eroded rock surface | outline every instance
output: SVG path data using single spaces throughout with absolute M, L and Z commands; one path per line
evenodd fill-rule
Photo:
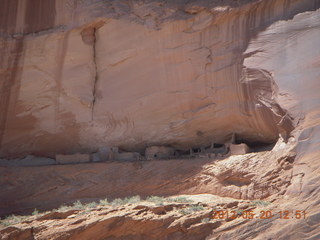
M 147 145 L 168 145 L 185 150 L 193 146 L 207 144 L 213 141 L 220 143 L 228 141 L 234 132 L 246 142 L 275 142 L 279 134 L 288 135 L 294 125 L 290 113 L 277 102 L 277 84 L 271 72 L 263 68 L 251 68 L 243 65 L 244 53 L 251 39 L 273 22 L 293 17 L 297 13 L 318 8 L 318 0 L 287 1 L 283 0 L 261 1 L 182 1 L 178 2 L 156 1 L 145 2 L 135 1 L 41 1 L 36 9 L 20 0 L 10 1 L 2 1 L 1 42 L 1 87 L 0 152 L 2 156 L 11 157 L 27 154 L 38 154 L 52 157 L 57 153 L 68 154 L 80 151 L 94 151 L 106 145 L 119 146 L 127 150 L 143 152 Z
M 231 225 L 220 219 L 212 219 L 213 208 L 224 210 L 230 209 L 234 202 L 227 198 L 219 198 L 208 195 L 200 195 L 196 198 L 203 200 L 207 198 L 216 202 L 211 204 L 205 203 L 171 203 L 164 201 L 162 205 L 143 202 L 130 204 L 120 207 L 108 205 L 99 205 L 94 208 L 88 209 L 77 209 L 70 211 L 66 211 L 58 212 L 57 210 L 40 216 L 32 217 L 13 227 L 0 230 L 0 240 L 14 239 L 54 239 L 148 239 L 204 239 L 212 230 L 224 225 Z M 50 226 L 52 221 L 57 221 L 54 227 Z M 242 220 L 235 219 L 234 222 L 240 223 Z M 249 202 L 241 201 L 241 203 L 251 204 Z M 257 207 L 253 206 L 253 209 Z

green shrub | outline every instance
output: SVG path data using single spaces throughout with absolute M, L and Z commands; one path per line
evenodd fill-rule
M 183 215 L 186 215 L 191 213 L 192 212 L 188 209 L 183 209 L 179 210 L 179 213 Z
M 253 205 L 258 206 L 265 207 L 269 205 L 270 203 L 271 202 L 260 200 L 253 200 L 252 203 Z
M 5 227 L 15 224 L 20 222 L 26 218 L 26 216 L 21 216 L 12 215 L 8 216 L 1 221 L 0 220 L 1 225 L 3 225 Z
M 140 196 L 136 195 L 137 196 L 127 197 L 123 199 L 119 198 L 114 199 L 111 203 L 111 205 L 116 206 L 128 204 L 132 204 L 140 202 L 141 200 Z
M 176 197 L 174 198 L 169 198 L 168 200 L 169 202 L 184 203 L 189 203 L 193 202 L 193 201 L 185 197 Z
M 117 206 L 125 204 L 123 200 L 121 198 L 117 198 L 115 199 L 110 203 L 112 204 L 110 205 Z
M 109 203 L 107 199 L 107 198 L 100 200 L 99 203 L 101 205 L 108 205 Z
M 158 205 L 163 205 L 163 204 L 165 200 L 165 198 L 160 196 L 150 196 L 145 200 L 151 202 L 152 202 Z
M 209 218 L 205 218 L 201 220 L 202 223 L 206 223 L 211 221 L 210 220 Z
M 204 209 L 203 206 L 197 205 L 192 205 L 187 208 L 190 209 L 190 211 L 194 212 L 197 211 L 202 211 Z
M 76 200 L 78 201 L 74 202 L 72 207 L 78 209 L 83 209 L 84 207 L 80 200 Z
M 124 199 L 124 202 L 129 203 L 131 204 L 140 202 L 141 200 L 140 196 L 136 195 L 137 196 L 134 196 L 127 198 Z
M 0 221 L 0 224 L 4 227 L 10 226 L 10 224 L 6 221 Z
M 63 204 L 64 205 L 62 205 L 57 209 L 54 210 L 61 212 L 62 211 L 66 211 L 71 209 L 71 207 Z
M 34 211 L 32 213 L 33 217 L 34 216 L 39 214 L 39 211 L 36 209 L 34 209 Z
M 85 205 L 87 209 L 88 208 L 94 208 L 98 205 L 97 204 L 96 202 L 91 202 Z
M 179 213 L 183 215 L 186 215 L 191 213 L 194 212 L 200 211 L 204 209 L 203 206 L 197 205 L 192 205 L 190 206 L 189 206 L 186 208 L 179 210 Z

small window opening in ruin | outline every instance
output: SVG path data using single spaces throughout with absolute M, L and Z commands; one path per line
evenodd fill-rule
M 215 148 L 220 148 L 224 146 L 224 144 L 214 143 L 213 146 Z
M 192 148 L 193 153 L 200 153 L 201 149 L 199 148 Z
M 154 157 L 157 158 L 157 154 L 154 154 Z

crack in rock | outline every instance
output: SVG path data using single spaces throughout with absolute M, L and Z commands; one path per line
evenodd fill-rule
M 93 95 L 92 105 L 91 118 L 93 121 L 94 114 L 94 110 L 96 99 L 96 88 L 98 80 L 98 71 L 96 57 L 96 45 L 97 39 L 96 34 L 97 30 L 98 29 L 94 28 L 93 33 L 93 62 L 95 69 L 95 73 L 93 87 L 92 95 Z

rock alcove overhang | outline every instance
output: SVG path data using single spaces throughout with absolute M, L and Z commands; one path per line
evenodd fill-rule
M 316 8 L 318 1 L 289 2 L 280 0 L 268 1 L 240 1 L 237 6 L 230 4 L 221 9 L 216 1 L 189 2 L 182 8 L 174 8 L 179 3 L 160 4 L 153 2 L 143 7 L 143 12 L 153 12 L 139 18 L 136 14 L 141 6 L 123 6 L 117 1 L 110 3 L 113 7 L 97 5 L 88 1 L 85 6 L 79 3 L 75 14 L 59 19 L 58 15 L 73 9 L 65 6 L 43 4 L 34 9 L 28 5 L 25 9 L 16 7 L 17 11 L 11 11 L 12 19 L 16 18 L 20 11 L 25 12 L 26 19 L 25 24 L 10 25 L 10 29 L 2 27 L 3 36 L 7 36 L 1 46 L 3 51 L 1 66 L 3 74 L 1 92 L 2 100 L 0 126 L 1 157 L 31 154 L 52 156 L 57 153 L 94 152 L 97 148 L 105 146 L 118 146 L 128 151 L 142 151 L 149 145 L 166 145 L 181 149 L 208 145 L 213 142 L 226 143 L 234 132 L 243 143 L 274 143 L 280 134 L 285 137 L 293 129 L 292 118 L 277 102 L 277 88 L 272 74 L 263 69 L 246 68 L 243 64 L 244 53 L 250 40 L 274 21 L 289 19 L 299 12 Z M 47 20 L 35 24 L 31 14 L 36 15 L 39 10 L 39 19 L 47 17 L 43 13 L 50 12 Z M 101 11 L 91 11 L 87 19 L 80 17 L 88 11 L 88 5 Z M 160 8 L 171 16 L 156 15 Z M 274 9 L 265 15 L 266 9 Z M 56 10 L 53 15 L 49 8 Z M 20 32 L 23 38 L 17 38 Z M 5 1 L 8 6 L 13 3 Z

